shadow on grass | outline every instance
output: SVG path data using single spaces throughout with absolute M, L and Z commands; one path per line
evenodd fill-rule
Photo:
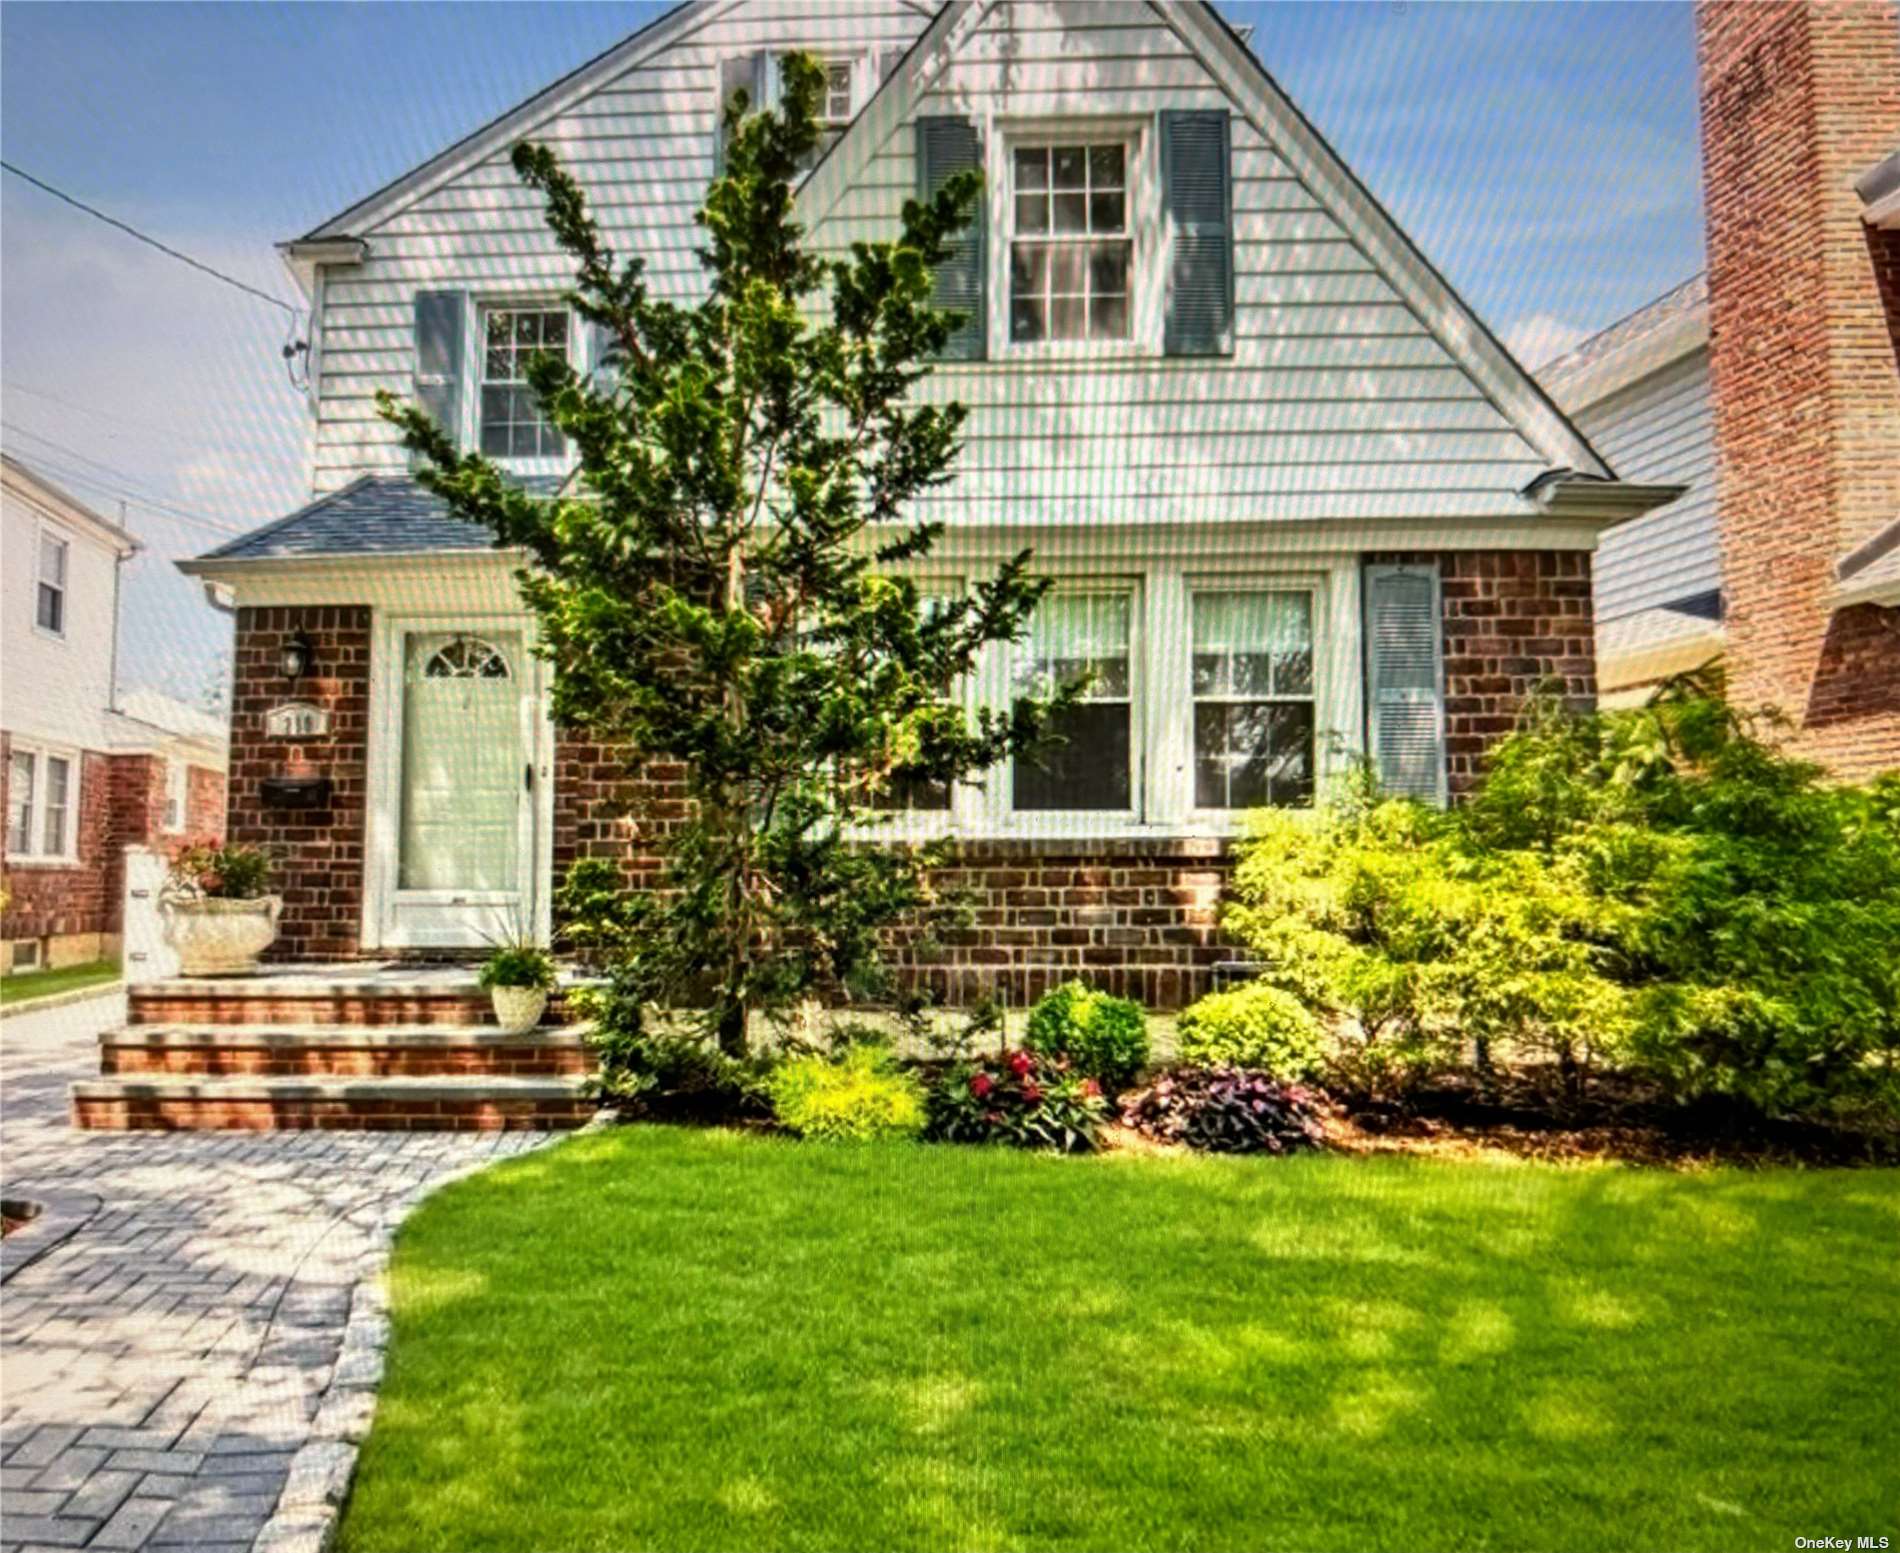
M 1195 1548 L 1245 1546 L 1778 1549 L 1817 1524 L 1893 1531 L 1900 1177 L 1878 1171 L 1685 1175 L 1412 1160 L 1053 1159 L 957 1148 L 831 1149 L 715 1132 L 638 1128 L 580 1139 L 460 1184 L 422 1209 L 398 1242 L 393 1365 L 344 1528 L 344 1548 Z

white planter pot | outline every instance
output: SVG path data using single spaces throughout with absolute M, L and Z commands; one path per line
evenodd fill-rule
M 549 999 L 548 991 L 540 988 L 495 986 L 491 988 L 491 1000 L 498 1023 L 504 1031 L 511 1033 L 524 1033 L 539 1024 Z
M 245 899 L 174 899 L 161 903 L 165 941 L 178 953 L 180 974 L 187 977 L 248 974 L 256 970 L 258 956 L 275 940 L 283 899 L 275 895 Z

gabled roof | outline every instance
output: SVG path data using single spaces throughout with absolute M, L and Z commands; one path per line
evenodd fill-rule
M 1708 297 L 1706 273 L 1699 273 L 1660 297 L 1589 338 L 1540 370 L 1538 377 L 1560 405 L 1573 413 L 1599 401 L 1706 345 L 1708 338 Z
M 1609 481 L 1615 475 L 1529 372 L 1522 367 L 1409 238 L 1273 79 L 1247 45 L 1206 0 L 1149 7 L 1196 55 L 1311 191 L 1333 212 L 1439 342 L 1550 465 Z M 878 149 L 910 115 L 929 84 L 941 74 L 998 0 L 950 0 L 799 190 L 798 201 L 809 229 L 817 227 L 861 175 Z
M 289 251 L 300 245 L 356 236 L 422 195 L 507 147 L 548 119 L 556 116 L 609 80 L 731 9 L 740 0 L 686 0 L 517 106 L 496 117 L 435 156 L 281 247 Z
M 128 557 L 143 548 L 143 543 L 132 533 L 101 515 L 91 507 L 10 454 L 0 453 L 0 476 L 6 485 L 48 514 L 91 534 L 123 557 Z

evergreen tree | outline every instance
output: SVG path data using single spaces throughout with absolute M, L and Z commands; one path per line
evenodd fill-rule
M 850 833 L 905 792 L 963 782 L 1030 746 L 1075 689 L 969 717 L 954 692 L 987 644 L 1019 638 L 1049 583 L 1031 576 L 1026 550 L 954 600 L 924 606 L 905 569 L 929 555 L 942 525 L 906 518 L 912 499 L 949 479 L 966 413 L 960 405 L 913 405 L 911 394 L 958 318 L 932 305 L 932 270 L 971 215 L 981 176 L 962 173 L 928 201 L 907 200 L 893 240 L 853 243 L 848 259 L 809 254 L 795 212 L 792 183 L 816 146 L 822 71 L 810 56 L 790 56 L 779 109 L 753 115 L 741 93 L 727 109 L 725 161 L 698 214 L 709 286 L 694 306 L 654 297 L 638 256 L 620 262 L 605 245 L 580 188 L 548 148 L 522 143 L 512 152 L 516 173 L 544 197 L 548 225 L 578 268 L 567 304 L 611 343 L 612 372 L 583 377 L 567 360 L 543 353 L 527 369 L 542 412 L 578 452 L 578 475 L 555 497 L 532 493 L 482 456 L 461 452 L 421 409 L 383 396 L 380 407 L 421 457 L 418 481 L 530 560 L 517 577 L 552 672 L 553 715 L 560 725 L 624 750 L 630 778 L 652 761 L 684 767 L 689 813 L 667 834 L 659 888 L 633 895 L 570 878 L 578 936 L 615 943 L 614 986 L 635 1009 L 700 1007 L 726 1052 L 743 1053 L 750 1012 L 780 1013 L 817 989 L 886 990 L 878 939 L 895 921 L 931 907 L 928 873 L 941 849 L 857 844 Z

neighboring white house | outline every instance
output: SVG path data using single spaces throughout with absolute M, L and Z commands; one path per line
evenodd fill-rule
M 1724 646 L 1721 539 L 1716 508 L 1715 451 L 1710 399 L 1707 277 L 1699 274 L 1540 369 L 1539 378 L 1554 400 L 1625 478 L 1687 487 L 1679 498 L 1605 534 L 1595 566 L 1599 691 L 1606 705 L 1631 703 L 1664 678 L 1719 659 Z
M 116 692 L 121 568 L 139 549 L 137 538 L 10 456 L 0 454 L 0 786 L 5 816 L 4 909 L 0 911 L 0 970 L 23 970 L 90 960 L 118 952 L 120 855 L 124 845 L 183 834 L 189 825 L 221 832 L 226 745 L 224 722 L 153 691 Z
M 577 854 L 652 845 L 605 820 L 583 754 L 550 724 L 513 566 L 408 479 L 407 457 L 374 405 L 379 390 L 417 398 L 464 444 L 489 450 L 524 480 L 560 478 L 572 457 L 523 390 L 521 364 L 538 347 L 590 364 L 591 340 L 559 299 L 570 269 L 507 158 L 522 137 L 550 143 L 583 185 L 610 244 L 643 257 L 658 294 L 690 301 L 704 286 L 693 214 L 719 162 L 719 108 L 736 86 L 770 103 L 786 50 L 814 50 L 828 66 L 830 147 L 797 196 L 819 249 L 895 234 L 902 202 L 970 165 L 987 175 L 983 218 L 939 275 L 939 299 L 969 316 L 922 395 L 972 406 L 960 472 L 924 505 L 951 525 L 928 581 L 952 589 L 1027 545 L 1058 585 L 1028 644 L 993 654 L 968 694 L 995 704 L 1042 665 L 1084 657 L 1105 668 L 1052 770 L 1023 765 L 910 820 L 1062 869 L 1141 853 L 1180 887 L 1143 883 L 1156 900 L 1028 910 L 1007 947 L 980 946 L 999 977 L 1081 965 L 1160 1002 L 1191 992 L 1219 950 L 1193 905 L 1247 806 L 1304 802 L 1354 752 L 1369 751 L 1393 788 L 1435 798 L 1463 792 L 1524 693 L 1553 675 L 1576 697 L 1593 693 L 1589 563 L 1602 531 L 1676 493 L 1626 481 L 1497 342 L 1209 5 L 1138 0 L 844 0 L 823 6 L 693 0 L 283 249 L 312 305 L 313 503 L 185 566 L 238 605 L 233 836 L 276 844 L 303 903 L 286 908 L 279 953 L 302 957 L 479 945 L 510 917 L 546 924 L 554 875 Z

